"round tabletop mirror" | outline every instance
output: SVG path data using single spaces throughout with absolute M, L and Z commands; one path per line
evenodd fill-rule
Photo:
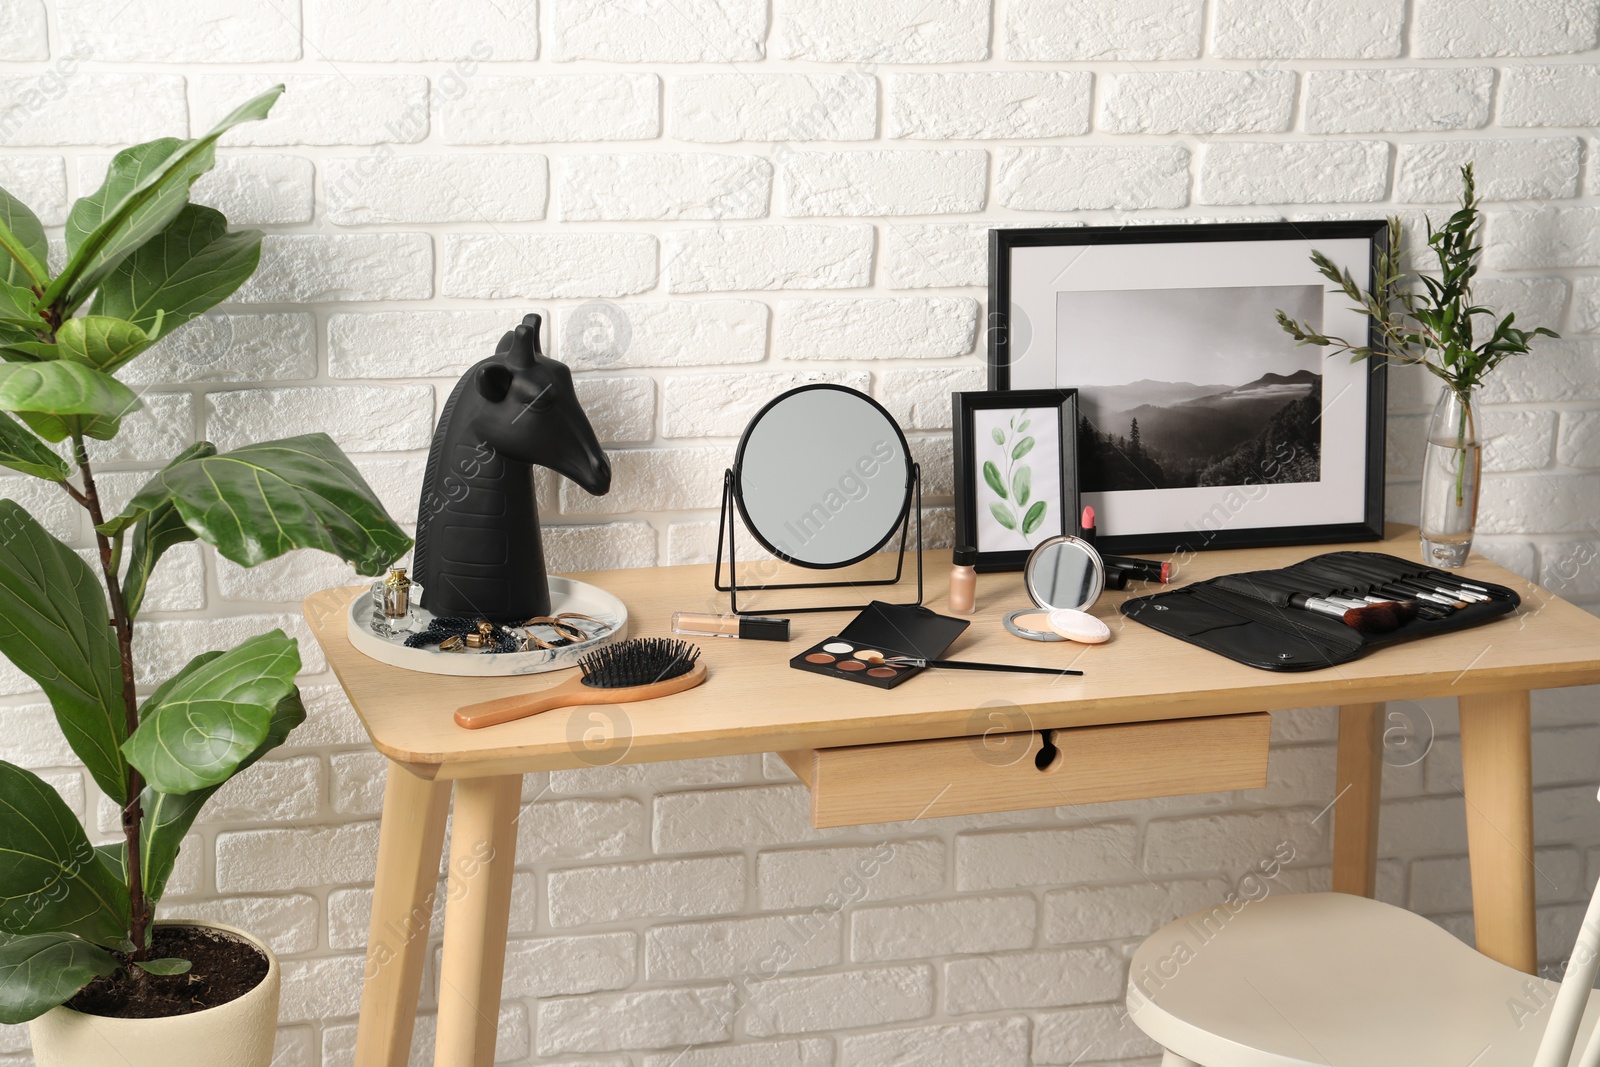
M 1096 602 L 1103 591 L 1105 578 L 1103 562 L 1095 549 L 1085 541 L 1073 535 L 1059 535 L 1041 542 L 1030 554 L 1024 567 L 1024 583 L 1031 599 L 1042 608 L 1085 610 Z
M 913 487 L 913 464 L 904 435 L 891 415 L 878 402 L 855 390 L 829 383 L 794 388 L 771 401 L 754 416 L 743 434 L 735 457 L 733 493 L 739 511 L 753 536 L 779 559 L 810 568 L 837 568 L 858 562 L 881 548 L 903 523 Z

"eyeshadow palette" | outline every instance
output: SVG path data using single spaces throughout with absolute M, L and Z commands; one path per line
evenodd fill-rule
M 926 668 L 918 667 L 897 667 L 885 662 L 888 657 L 905 656 L 937 660 L 970 623 L 966 620 L 939 615 L 922 606 L 896 605 L 874 601 L 836 636 L 826 638 L 791 659 L 790 664 L 793 668 L 887 689 L 893 688 Z

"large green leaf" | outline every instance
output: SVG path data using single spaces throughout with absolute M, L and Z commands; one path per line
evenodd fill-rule
M 60 357 L 80 363 L 109 374 L 152 344 L 155 339 L 139 326 L 114 317 L 99 314 L 68 319 L 55 333 Z
M 201 315 L 236 291 L 251 275 L 259 263 L 262 234 L 257 229 L 228 232 L 226 217 L 212 208 L 188 204 L 165 229 L 126 258 L 102 281 L 92 312 L 129 321 L 155 338 Z
M 60 352 L 54 344 L 37 340 L 37 334 L 25 333 L 19 328 L 8 331 L 5 340 L 0 343 L 0 357 L 11 362 L 47 362 L 59 358 Z
M 0 465 L 47 480 L 62 481 L 68 476 L 69 470 L 63 459 L 9 415 L 0 413 Z
M 407 550 L 411 543 L 346 457 L 326 434 L 319 433 L 252 445 L 223 454 L 200 456 L 175 464 L 158 474 L 137 494 L 128 507 L 153 514 L 169 498 L 190 530 L 233 562 L 251 567 L 298 548 L 313 548 L 339 555 L 364 575 L 375 576 Z
M 30 209 L 7 191 L 0 189 L 0 280 L 14 286 L 43 288 L 48 280 L 47 262 L 48 244 L 42 224 Z
M 153 788 L 166 793 L 186 793 L 225 782 L 266 738 L 275 707 L 295 690 L 294 678 L 301 665 L 296 641 L 277 630 L 249 639 L 228 652 L 189 664 L 179 676 L 144 703 L 140 724 L 124 745 L 124 754 Z
M 0 760 L 0 931 L 10 936 L 32 933 L 71 933 L 102 944 L 118 945 L 126 938 L 130 901 L 126 887 L 114 879 L 89 841 L 77 818 L 53 789 L 32 772 Z
M 110 537 L 132 527 L 133 535 L 126 551 L 127 566 L 121 579 L 125 608 L 130 618 L 137 617 L 151 576 L 162 555 L 172 546 L 197 539 L 175 507 L 170 495 L 159 489 L 159 475 L 144 487 L 148 491 L 153 484 L 159 491 L 142 493 L 143 503 L 137 496 L 120 514 L 97 527 L 100 533 Z M 208 442 L 202 441 L 188 447 L 168 464 L 169 469 L 192 458 L 214 456 L 217 450 Z
M 33 330 L 44 328 L 45 323 L 36 313 L 38 296 L 30 289 L 20 285 L 12 284 L 0 276 L 0 321 L 9 328 L 22 328 Z
M 0 938 L 0 1023 L 13 1025 L 27 1022 L 70 999 L 94 978 L 113 974 L 119 967 L 118 961 L 105 949 L 76 937 L 64 934 L 40 934 L 11 938 Z
M 285 88 L 281 84 L 241 105 L 200 138 L 183 142 L 169 137 L 127 149 L 115 155 L 103 186 L 95 193 L 73 204 L 66 226 L 68 261 L 61 274 L 44 289 L 47 303 L 64 297 L 67 309 L 79 307 L 105 276 L 134 250 L 167 227 L 187 203 L 191 184 L 214 165 L 216 141 L 228 130 L 242 122 L 264 119 Z
M 120 750 L 127 733 L 119 654 L 100 581 L 78 554 L 45 531 L 22 506 L 9 499 L 0 499 L 0 651 L 42 688 L 50 700 L 67 741 L 106 795 L 119 802 L 127 796 L 127 768 Z
M 89 366 L 67 359 L 52 362 L 0 364 L 0 410 L 17 412 L 42 436 L 51 441 L 64 440 L 75 425 L 64 417 L 87 416 L 76 423 L 84 432 L 99 439 L 110 439 L 120 425 L 120 418 L 142 406 L 138 396 L 117 380 Z
M 147 785 L 142 795 L 143 822 L 142 827 L 141 872 L 146 898 L 153 906 L 163 895 L 166 883 L 176 862 L 182 842 L 203 806 L 221 785 L 181 794 L 164 793 Z M 280 701 L 272 714 L 265 739 L 240 763 L 235 773 L 243 770 L 284 742 L 291 731 L 303 722 L 306 714 L 297 688 Z M 184 671 L 195 669 L 223 653 L 210 651 L 192 662 Z

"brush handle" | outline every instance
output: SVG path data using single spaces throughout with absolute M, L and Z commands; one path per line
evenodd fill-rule
M 1080 676 L 1084 673 L 1079 670 L 968 661 L 931 659 L 927 660 L 910 657 L 900 657 L 889 661 L 902 663 L 907 666 L 918 666 L 930 668 L 1037 674 L 1055 676 Z
M 697 663 L 690 671 L 677 677 L 641 686 L 606 688 L 585 685 L 581 677 L 575 678 L 553 688 L 533 694 L 521 694 L 477 703 L 461 707 L 455 714 L 457 724 L 468 729 L 477 729 L 527 717 L 557 708 L 601 704 L 617 704 L 657 698 L 690 689 L 702 683 L 707 675 L 705 665 Z

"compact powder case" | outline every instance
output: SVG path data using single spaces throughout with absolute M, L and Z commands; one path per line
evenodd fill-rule
M 1039 608 L 1025 608 L 1008 612 L 1002 619 L 1004 628 L 1013 635 L 1028 640 L 1043 642 L 1059 642 L 1067 640 L 1063 636 L 1048 628 L 1049 609 Z
M 1024 566 L 1024 584 L 1030 598 L 1037 607 L 1048 609 L 1067 608 L 1086 611 L 1096 602 L 1105 588 L 1106 578 L 1104 563 L 1097 550 L 1088 542 L 1074 535 L 1060 535 L 1046 539 L 1033 549 Z
M 970 623 L 966 620 L 940 615 L 925 607 L 873 602 L 836 636 L 826 638 L 792 658 L 790 664 L 793 668 L 886 689 L 893 688 L 926 668 L 907 666 L 892 666 L 883 661 L 892 656 L 909 656 L 922 659 L 938 659 Z
M 1003 626 L 1009 633 L 1026 640 L 1046 642 L 1071 640 L 1087 644 L 1100 643 L 1110 638 L 1109 630 L 1086 611 L 1099 599 L 1106 586 L 1105 564 L 1097 550 L 1087 540 L 1071 535 L 1060 535 L 1044 540 L 1030 553 L 1024 568 L 1024 585 L 1035 607 L 1011 611 L 1003 617 Z

